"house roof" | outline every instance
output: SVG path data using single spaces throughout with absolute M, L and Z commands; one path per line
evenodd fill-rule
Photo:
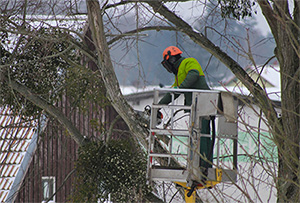
M 261 66 L 256 67 L 250 66 L 246 67 L 245 70 L 252 78 L 255 82 L 259 83 L 263 87 L 264 87 L 270 99 L 274 101 L 281 101 L 281 94 L 280 73 L 280 69 L 278 63 L 273 65 Z M 121 91 L 128 101 L 138 100 L 141 99 L 145 99 L 153 96 L 153 88 L 159 88 L 159 86 L 147 86 L 142 88 L 138 88 L 133 86 L 122 86 Z M 233 76 L 229 78 L 224 82 L 222 86 L 211 87 L 215 90 L 228 91 L 240 94 L 245 96 L 249 96 L 250 94 L 249 90 L 241 84 L 234 74 Z
M 246 67 L 245 70 L 252 78 L 252 79 L 263 87 L 266 91 L 270 99 L 274 101 L 281 101 L 281 92 L 280 73 L 280 69 L 278 65 L 269 65 L 267 66 L 260 66 L 256 67 L 250 66 Z M 241 83 L 235 76 L 233 76 L 223 83 L 223 86 L 215 87 L 214 88 L 214 89 L 225 90 L 243 95 L 250 95 L 250 93 L 248 89 L 243 85 Z
M 245 70 L 252 78 L 252 79 L 258 83 L 264 88 L 268 95 L 270 99 L 277 102 L 281 102 L 281 93 L 280 74 L 280 70 L 278 65 L 270 65 L 266 66 L 260 66 L 255 68 L 251 66 L 246 67 Z M 159 88 L 159 86 L 149 86 L 142 88 L 138 88 L 131 86 L 122 86 L 121 90 L 123 94 L 128 101 L 132 101 L 149 98 L 153 96 L 153 88 Z M 211 87 L 213 90 L 228 91 L 239 94 L 245 96 L 251 96 L 249 90 L 243 85 L 238 80 L 235 76 L 233 76 L 224 82 L 222 86 Z
M 0 202 L 12 202 L 26 173 L 28 168 L 34 151 L 35 151 L 37 143 L 37 137 L 39 130 L 37 130 L 37 126 L 38 122 L 35 120 L 26 120 L 20 115 L 13 113 L 9 108 L 5 107 L 0 107 L 0 174 Z
M 121 91 L 123 95 L 132 95 L 137 94 L 137 95 L 142 93 L 142 94 L 146 92 L 151 92 L 156 88 L 161 88 L 158 86 L 146 86 L 142 87 L 128 86 L 120 86 Z
M 263 82 L 266 87 L 275 87 L 280 88 L 280 70 L 278 65 L 269 65 L 265 66 L 260 66 L 256 67 L 252 66 L 247 66 L 244 70 L 251 76 L 253 80 L 260 82 L 260 83 Z M 234 75 L 223 83 L 225 84 L 223 85 L 229 86 L 236 85 L 236 83 L 238 80 Z M 261 80 L 262 81 L 257 80 L 259 77 Z

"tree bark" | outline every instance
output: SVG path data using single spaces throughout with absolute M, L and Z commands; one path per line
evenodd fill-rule
M 295 1 L 294 8 L 294 19 L 290 14 L 288 6 L 288 1 L 274 1 L 272 8 L 268 1 L 264 0 L 265 1 L 258 1 L 264 15 L 268 22 L 276 42 L 275 54 L 280 65 L 281 82 L 282 118 L 283 132 L 275 134 L 277 137 L 278 143 L 279 165 L 277 186 L 278 192 L 278 202 L 300 202 L 300 168 L 299 160 L 300 112 L 300 79 L 299 75 L 300 69 L 299 57 L 300 55 L 299 48 L 300 38 L 299 40 L 300 33 L 299 29 L 300 23 L 299 1 Z
M 135 136 L 137 143 L 141 144 L 146 148 L 148 147 L 146 141 L 147 133 L 146 129 L 142 127 L 136 119 L 136 115 L 134 111 L 123 97 L 119 87 L 119 84 L 112 65 L 109 53 L 107 42 L 105 36 L 102 18 L 102 11 L 98 2 L 99 1 L 87 1 L 88 16 L 88 20 L 90 28 L 92 33 L 92 37 L 98 56 L 98 65 L 97 63 L 99 69 L 106 88 L 109 100 L 114 108 L 127 124 L 130 130 Z
M 119 84 L 112 65 L 108 47 L 107 42 L 105 36 L 103 23 L 101 14 L 102 12 L 99 5 L 98 1 L 87 1 L 88 15 L 88 20 L 91 32 L 92 32 L 92 37 L 98 56 L 98 66 L 107 91 L 108 97 L 112 105 L 128 126 L 135 138 L 137 143 L 141 145 L 146 149 L 148 148 L 148 143 L 146 139 L 148 135 L 148 131 L 144 127 L 140 125 L 139 119 L 137 119 L 137 115 L 131 107 L 123 97 L 119 87 Z M 158 152 L 162 152 L 166 153 L 162 146 L 157 142 Z M 158 200 L 153 194 L 149 194 L 146 198 L 150 201 L 154 199 Z M 178 164 L 175 161 L 174 164 Z

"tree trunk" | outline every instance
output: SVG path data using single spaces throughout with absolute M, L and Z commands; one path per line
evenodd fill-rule
M 280 49 L 278 49 L 277 53 L 280 65 L 281 78 L 282 120 L 284 134 L 278 135 L 282 141 L 282 146 L 279 147 L 280 160 L 279 171 L 279 189 L 278 202 L 287 201 L 296 202 L 300 202 L 299 194 L 300 196 L 299 175 L 299 136 L 300 122 L 299 118 L 300 113 L 299 108 L 300 100 L 299 96 L 300 90 L 299 81 L 299 77 L 296 82 L 294 77 L 297 70 L 299 70 L 299 59 L 286 36 L 287 33 L 281 30 L 278 34 L 280 42 Z
M 299 59 L 300 55 L 299 48 L 299 38 L 300 34 L 299 29 L 300 22 L 299 11 L 299 2 L 295 1 L 294 8 L 294 19 L 290 14 L 287 1 L 275 1 L 272 6 L 266 1 L 259 1 L 259 3 L 264 15 L 268 22 L 277 45 L 275 50 L 275 54 L 280 65 L 281 85 L 281 97 L 282 121 L 283 131 L 276 134 L 279 158 L 278 180 L 277 182 L 278 202 L 300 202 L 300 186 L 299 177 L 300 179 L 299 160 L 300 112 L 300 66 Z
M 92 37 L 98 56 L 98 67 L 107 90 L 108 97 L 112 105 L 128 126 L 130 130 L 135 136 L 137 143 L 141 144 L 146 148 L 148 147 L 146 142 L 147 132 L 139 123 L 136 118 L 134 111 L 129 105 L 122 95 L 121 90 L 120 92 L 119 84 L 112 65 L 109 53 L 109 50 L 106 39 L 104 29 L 102 17 L 102 11 L 98 1 L 86 1 L 87 5 L 88 13 L 88 20 L 90 28 L 92 33 Z

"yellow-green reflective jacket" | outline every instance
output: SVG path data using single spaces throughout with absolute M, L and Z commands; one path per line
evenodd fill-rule
M 178 71 L 176 76 L 175 77 L 175 83 L 171 86 L 176 88 L 190 89 L 203 89 L 208 90 L 210 89 L 206 82 L 203 71 L 200 65 L 196 59 L 192 58 L 183 58 L 183 57 L 177 61 L 174 67 L 178 66 Z M 159 102 L 159 104 L 167 104 L 171 102 L 171 96 L 168 92 Z M 185 105 L 191 105 L 192 101 L 192 94 L 190 93 L 186 93 L 185 96 Z M 179 96 L 175 96 L 176 99 Z
M 174 84 L 172 85 L 172 87 L 180 87 L 180 86 L 185 79 L 187 79 L 188 81 L 185 81 L 185 82 L 189 82 L 187 87 L 187 85 L 184 85 L 185 87 L 184 88 L 191 88 L 192 85 L 194 88 L 201 88 L 200 85 L 197 82 L 195 78 L 192 77 L 189 77 L 187 78 L 188 73 L 190 72 L 191 70 L 197 70 L 199 72 L 195 76 L 204 76 L 203 70 L 197 60 L 193 58 L 182 58 L 180 59 L 176 62 L 175 66 L 179 65 L 177 75 L 175 75 L 175 81 Z M 189 80 L 193 80 L 189 82 Z M 192 74 L 195 74 L 195 73 L 192 73 Z

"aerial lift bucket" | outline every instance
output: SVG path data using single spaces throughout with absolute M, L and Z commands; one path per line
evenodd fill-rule
M 237 111 L 238 101 L 234 96 L 226 92 L 203 90 L 177 89 L 156 89 L 154 95 L 154 100 L 151 111 L 148 153 L 148 168 L 147 177 L 149 182 L 156 181 L 171 181 L 185 189 L 186 202 L 192 202 L 195 197 L 197 189 L 212 188 L 217 184 L 223 182 L 236 182 L 237 176 Z M 232 161 L 226 168 L 221 168 L 220 140 L 228 139 L 232 141 L 231 147 L 232 147 L 231 153 Z M 176 121 L 173 114 L 179 110 L 183 110 L 189 112 L 188 120 L 186 128 L 177 128 Z M 192 106 L 187 106 L 174 102 L 175 94 L 182 94 L 188 92 L 192 92 Z M 169 126 L 157 125 L 157 111 L 160 109 L 170 113 L 169 118 Z M 170 92 L 173 98 L 171 104 L 167 105 L 158 105 L 158 99 L 160 92 Z M 202 155 L 201 148 L 201 142 L 207 138 L 211 140 L 211 151 Z M 212 125 L 212 133 L 206 134 L 202 132 L 202 119 L 210 120 Z M 175 143 L 185 146 L 186 150 L 176 150 Z M 215 154 L 215 157 L 209 157 L 209 154 Z M 201 164 L 204 162 L 209 163 L 208 166 Z

